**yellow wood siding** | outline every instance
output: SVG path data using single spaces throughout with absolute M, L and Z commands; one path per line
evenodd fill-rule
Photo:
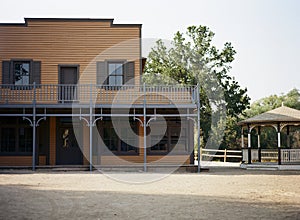
M 137 77 L 140 73 L 140 49 L 139 40 L 133 41 L 118 47 L 117 50 L 113 49 L 107 51 L 107 49 L 128 40 L 140 38 L 140 26 L 111 26 L 110 21 L 89 21 L 85 22 L 71 21 L 49 21 L 29 20 L 27 26 L 0 26 L 0 57 L 1 61 L 15 58 L 20 59 L 32 59 L 42 62 L 41 74 L 41 84 L 58 84 L 58 64 L 80 64 L 80 75 L 92 60 L 100 54 L 105 54 L 98 59 L 121 59 L 130 60 L 135 59 L 135 73 Z M 92 66 L 91 75 L 86 77 L 84 82 L 90 83 L 95 80 L 96 72 L 95 67 Z M 0 62 L 0 70 L 2 70 L 2 62 Z M 3 74 L 0 74 L 1 79 Z
M 32 166 L 32 156 L 0 156 L 0 166 Z M 39 156 L 38 161 L 39 159 L 39 165 L 46 165 L 46 156 Z
M 147 157 L 147 163 L 150 163 L 150 165 L 162 165 L 166 164 L 171 165 L 181 165 L 181 163 L 185 164 L 189 164 L 190 160 L 189 155 L 171 155 L 173 156 L 165 155 L 150 155 L 148 156 Z M 143 165 L 143 155 L 138 155 L 140 156 L 102 156 L 101 159 L 101 165 Z

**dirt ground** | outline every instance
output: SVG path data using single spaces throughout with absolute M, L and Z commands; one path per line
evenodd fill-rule
M 172 174 L 162 180 L 144 184 L 131 184 L 119 182 L 97 172 L 64 172 L 42 171 L 33 172 L 29 171 L 0 171 L 0 219 L 114 219 L 300 219 L 300 171 L 248 171 L 235 168 L 225 168 L 219 169 L 215 168 L 200 174 L 183 173 Z M 122 175 L 136 175 L 143 179 L 144 173 L 123 173 Z

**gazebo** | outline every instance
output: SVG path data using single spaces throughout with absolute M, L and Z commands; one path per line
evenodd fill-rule
M 277 159 L 279 165 L 283 164 L 300 163 L 300 146 L 297 146 L 297 148 L 290 149 L 290 126 L 300 126 L 300 111 L 292 108 L 287 107 L 282 105 L 282 106 L 273 110 L 254 116 L 254 117 L 243 120 L 238 123 L 242 128 L 242 134 L 241 138 L 242 146 L 243 157 L 243 161 L 249 164 L 253 161 L 262 162 L 262 154 L 264 155 L 268 154 L 269 158 Z M 272 152 L 273 151 L 262 151 L 260 142 L 261 128 L 265 126 L 270 126 L 274 127 L 277 133 L 277 150 Z M 257 149 L 253 149 L 251 142 L 251 131 L 255 128 L 257 128 Z M 281 148 L 281 137 L 282 131 L 286 126 L 287 144 L 287 148 Z M 244 140 L 244 129 L 246 128 L 248 132 L 248 145 L 249 146 L 245 147 Z

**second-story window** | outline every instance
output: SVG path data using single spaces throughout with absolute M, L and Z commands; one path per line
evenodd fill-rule
M 123 85 L 123 63 L 119 63 L 113 62 L 115 63 L 108 63 L 108 71 L 109 75 L 108 82 L 110 86 L 119 86 Z
M 106 85 L 108 85 L 112 88 L 109 89 L 118 89 L 125 84 L 128 85 L 134 85 L 135 67 L 135 62 L 133 61 L 119 60 L 107 60 L 103 61 L 97 61 L 96 65 L 97 71 L 96 69 L 97 75 L 96 74 L 97 85 L 104 85 L 104 89 Z
M 21 62 L 17 61 L 19 62 L 13 62 L 13 66 L 14 84 L 17 85 L 29 85 L 30 83 L 30 62 L 26 62 L 20 61 Z
M 17 58 L 15 59 L 7 60 L 3 60 L 2 63 L 2 84 L 15 85 L 16 85 L 18 89 L 30 89 L 29 85 L 33 84 L 34 82 L 39 85 L 40 83 L 41 85 L 41 61 L 32 60 L 30 59 L 26 60 L 22 60 Z M 10 87 L 13 89 L 16 87 Z

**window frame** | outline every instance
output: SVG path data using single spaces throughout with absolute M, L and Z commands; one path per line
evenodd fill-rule
M 167 119 L 167 129 L 164 135 L 165 137 L 166 135 L 167 143 L 166 150 L 154 150 L 153 147 L 159 144 L 163 139 L 160 140 L 157 144 L 150 147 L 147 149 L 147 153 L 150 155 L 165 155 L 171 152 L 173 153 L 171 154 L 176 154 L 180 155 L 182 154 L 189 153 L 189 146 L 188 146 L 190 141 L 189 140 L 189 125 L 188 121 L 183 121 L 179 124 L 177 124 L 179 119 L 175 119 L 174 121 L 171 117 L 168 121 Z M 181 151 L 173 151 L 174 147 L 173 148 L 172 137 L 172 132 L 174 128 L 179 128 L 181 133 L 184 129 L 185 130 L 185 134 L 182 134 L 180 133 L 178 138 L 182 137 L 183 138 L 184 137 L 185 146 L 185 150 Z M 152 139 L 152 138 L 150 135 L 150 142 L 152 146 Z M 176 145 L 179 143 L 177 139 L 175 146 Z
M 106 60 L 105 63 L 106 61 L 107 77 L 107 85 L 112 87 L 116 87 L 117 88 L 123 86 L 125 81 L 125 71 L 124 67 L 125 68 L 124 64 L 126 63 L 126 60 Z M 122 74 L 112 74 L 111 76 L 109 67 L 110 65 L 111 64 L 121 64 L 122 70 Z M 122 81 L 121 85 L 111 85 L 110 82 L 110 77 L 112 76 L 116 77 L 118 76 L 122 76 Z
M 105 146 L 102 150 L 101 148 L 101 153 L 104 155 L 109 155 L 112 153 L 116 155 L 132 155 L 136 156 L 139 155 L 139 149 L 137 146 L 134 151 L 122 151 L 122 143 L 124 143 L 127 145 L 130 145 L 120 139 L 116 133 L 117 141 L 116 139 L 117 144 L 116 148 L 118 149 L 115 151 L 110 150 L 109 147 L 110 146 Z M 110 117 L 107 117 L 97 123 L 97 128 L 100 132 L 100 135 L 105 145 L 106 145 L 105 141 L 106 139 L 104 136 L 104 130 L 114 130 L 114 128 L 111 120 Z M 137 135 L 138 129 L 138 122 L 137 122 L 133 120 L 129 122 L 134 124 L 132 129 Z M 135 140 L 136 144 L 138 144 L 138 140 L 139 139 Z M 108 141 L 112 142 L 112 138 Z M 127 146 L 128 149 L 129 146 Z
M 17 86 L 23 87 L 31 85 L 31 81 L 33 76 L 32 77 L 33 72 L 32 74 L 33 68 L 33 60 L 31 59 L 12 59 L 10 60 L 11 64 L 10 70 L 11 72 L 11 77 L 13 77 L 12 81 L 14 86 L 19 87 Z M 29 65 L 29 82 L 28 84 L 24 84 L 18 85 L 16 83 L 15 64 L 17 64 L 18 63 L 28 63 Z
M 20 129 L 23 128 L 31 128 L 31 133 L 32 131 L 33 133 L 32 128 L 27 121 L 24 121 L 24 123 L 19 122 L 23 119 L 19 118 L 15 118 L 12 120 L 10 120 L 10 123 L 6 123 L 0 124 L 0 138 L 2 141 L 2 131 L 3 129 L 12 128 L 14 129 L 15 138 L 15 142 L 14 151 L 1 151 L 2 149 L 2 143 L 0 140 L 0 155 L 3 156 L 7 156 L 11 155 L 22 156 L 32 155 L 32 146 L 29 147 L 30 151 L 21 151 L 20 142 L 21 137 L 20 136 Z M 32 143 L 34 141 L 33 139 L 33 135 L 31 134 L 32 139 Z

